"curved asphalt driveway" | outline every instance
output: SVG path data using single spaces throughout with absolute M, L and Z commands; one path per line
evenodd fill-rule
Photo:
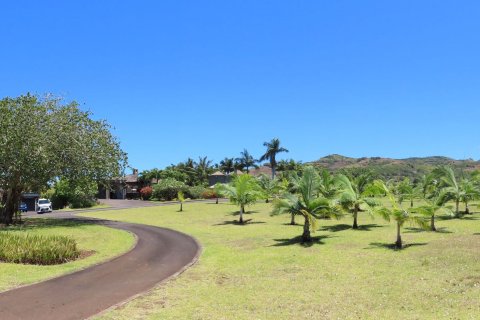
M 159 283 L 181 272 L 197 261 L 201 249 L 199 244 L 192 237 L 176 231 L 157 227 L 135 224 L 98 220 L 88 220 L 88 221 L 132 232 L 137 236 L 137 244 L 131 251 L 108 262 L 88 268 L 84 270 L 36 284 L 11 290 L 0 294 L 0 319 L 4 320 L 17 319 L 55 320 L 60 319 L 84 319 L 96 314 L 112 306 L 127 300 L 152 288 Z

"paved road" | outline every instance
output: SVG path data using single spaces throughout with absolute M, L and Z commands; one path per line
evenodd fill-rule
M 96 314 L 112 306 L 150 289 L 159 283 L 182 271 L 197 261 L 201 249 L 199 244 L 192 237 L 172 230 L 150 226 L 109 221 L 74 218 L 70 212 L 69 219 L 78 219 L 90 223 L 99 223 L 107 226 L 133 232 L 139 240 L 133 250 L 108 262 L 71 274 L 36 284 L 11 290 L 0 294 L 0 320 L 29 319 L 42 320 L 84 319 Z M 69 214 L 62 214 L 63 218 Z

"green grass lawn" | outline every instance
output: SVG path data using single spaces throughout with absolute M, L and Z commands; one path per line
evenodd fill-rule
M 16 287 L 48 279 L 79 270 L 106 260 L 119 255 L 129 250 L 135 242 L 135 237 L 128 232 L 97 225 L 81 223 L 73 221 L 66 221 L 51 219 L 28 219 L 24 226 L 16 227 L 12 227 L 0 229 L 0 232 L 25 233 L 47 235 L 63 235 L 71 237 L 77 241 L 78 248 L 88 255 L 84 258 L 63 264 L 46 266 L 5 263 L 0 263 L 0 292 Z
M 102 315 L 102 319 L 361 319 L 477 319 L 480 314 L 480 213 L 461 220 L 438 220 L 437 227 L 442 231 L 437 233 L 420 231 L 412 227 L 404 230 L 403 237 L 409 247 L 399 252 L 386 247 L 395 241 L 395 226 L 377 218 L 373 220 L 367 216 L 360 217 L 361 231 L 350 230 L 351 218 L 320 221 L 320 230 L 315 233 L 315 243 L 305 247 L 297 241 L 303 227 L 288 225 L 289 216 L 269 217 L 270 205 L 258 204 L 249 209 L 253 212 L 245 217 L 252 220 L 244 226 L 231 223 L 237 218 L 231 214 L 238 209 L 228 204 L 192 203 L 184 206 L 184 213 L 177 212 L 179 206 L 158 207 L 83 214 L 90 216 L 168 227 L 193 235 L 202 243 L 204 251 L 198 263 L 179 277 L 134 300 L 122 307 Z

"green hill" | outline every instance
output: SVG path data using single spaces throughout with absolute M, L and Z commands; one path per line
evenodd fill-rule
M 416 157 L 401 159 L 396 159 L 377 157 L 373 157 L 351 158 L 336 154 L 332 154 L 309 163 L 315 166 L 325 168 L 333 172 L 340 170 L 355 170 L 366 169 L 371 170 L 376 173 L 381 177 L 386 179 L 406 177 L 418 177 L 429 172 L 434 168 L 440 165 L 450 165 L 458 172 L 466 172 L 480 169 L 480 161 L 476 161 L 472 159 L 462 160 L 456 160 L 451 158 L 439 156 L 425 157 L 424 158 Z

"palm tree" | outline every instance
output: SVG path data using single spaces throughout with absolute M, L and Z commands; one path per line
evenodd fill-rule
M 178 211 L 182 212 L 183 210 L 183 204 L 185 200 L 184 193 L 182 191 L 178 191 L 177 197 L 179 202 L 180 202 L 180 210 Z
M 264 174 L 261 174 L 257 179 L 264 198 L 266 201 L 266 203 L 269 203 L 269 199 L 275 197 L 273 196 L 277 195 L 280 190 L 280 186 L 279 182 L 276 178 L 272 179 Z
M 261 161 L 269 160 L 272 172 L 272 179 L 276 178 L 275 177 L 275 172 L 277 164 L 276 160 L 276 156 L 278 153 L 285 152 L 289 152 L 286 148 L 282 147 L 280 147 L 280 140 L 276 138 L 275 138 L 268 142 L 264 142 L 263 146 L 267 147 L 267 152 L 266 150 L 265 154 L 258 160 Z
M 255 160 L 253 156 L 249 153 L 247 149 L 244 149 L 240 154 L 242 155 L 238 158 L 236 158 L 236 161 L 242 165 L 242 171 L 244 167 L 245 168 L 247 173 L 249 173 L 249 168 L 252 167 L 257 167 L 256 164 L 257 160 Z
M 227 175 L 228 175 L 233 172 L 234 172 L 235 168 L 234 167 L 234 159 L 232 158 L 227 158 L 227 157 L 220 161 L 220 164 L 219 169 Z
M 399 201 L 401 203 L 405 200 L 409 200 L 410 202 L 410 207 L 413 208 L 414 204 L 414 200 L 420 197 L 422 193 L 422 191 L 417 187 L 412 184 L 409 178 L 405 178 L 404 180 L 400 182 L 397 186 L 397 189 Z
M 480 190 L 475 184 L 473 180 L 465 178 L 461 180 L 460 187 L 461 191 L 462 189 L 461 202 L 465 204 L 465 214 L 470 214 L 469 205 L 470 202 L 479 198 L 480 196 Z
M 240 207 L 239 218 L 239 223 L 243 223 L 243 215 L 245 212 L 245 207 L 254 203 L 262 196 L 255 178 L 247 174 L 243 174 L 241 175 L 234 175 L 230 184 L 220 184 L 216 186 L 216 191 L 221 195 L 229 198 L 230 202 Z
M 442 166 L 434 169 L 434 174 L 440 181 L 439 187 L 443 187 L 445 201 L 450 201 L 450 200 L 455 202 L 455 217 L 458 218 L 461 216 L 459 209 L 459 204 L 467 198 L 467 206 L 469 201 L 474 195 L 473 190 L 469 188 L 469 184 L 463 184 L 458 182 L 456 178 L 455 174 L 452 168 L 448 166 Z
M 401 234 L 401 229 L 406 222 L 414 223 L 426 229 L 427 225 L 426 220 L 419 217 L 410 215 L 408 211 L 404 210 L 391 192 L 388 188 L 383 181 L 377 180 L 374 183 L 375 187 L 382 191 L 386 194 L 388 199 L 390 203 L 390 207 L 383 206 L 377 209 L 376 212 L 383 217 L 386 221 L 395 220 L 397 227 L 397 235 L 395 245 L 396 248 L 401 249 L 403 245 Z
M 336 183 L 339 189 L 339 197 L 338 202 L 344 211 L 351 213 L 353 216 L 353 229 L 358 229 L 358 213 L 366 211 L 368 213 L 372 216 L 374 207 L 378 205 L 377 201 L 372 197 L 376 192 L 371 183 L 371 174 L 365 173 L 354 178 L 350 178 L 340 173 L 336 178 Z
M 293 194 L 289 193 L 285 194 L 283 198 L 274 200 L 273 210 L 271 215 L 285 214 L 286 213 L 296 215 L 304 216 L 304 224 L 302 238 L 302 242 L 312 242 L 311 232 L 315 232 L 317 228 L 317 219 L 326 216 L 332 216 L 339 217 L 340 213 L 340 210 L 334 206 L 330 200 L 319 195 L 319 191 L 321 184 L 320 178 L 313 167 L 306 167 L 303 176 L 298 182 L 298 194 Z
M 212 170 L 211 171 L 212 160 L 208 160 L 207 156 L 203 157 L 199 157 L 199 161 L 195 164 L 195 169 L 197 173 L 199 182 L 202 184 L 206 183 L 208 179 L 208 175 Z
M 430 231 L 437 231 L 435 224 L 435 214 L 441 210 L 445 211 L 448 215 L 453 215 L 450 209 L 444 207 L 446 203 L 445 202 L 446 197 L 444 195 L 444 191 L 440 190 L 436 190 L 430 197 L 424 197 L 424 201 L 426 204 L 419 207 L 415 209 L 415 212 L 422 214 L 430 219 Z
M 324 169 L 320 171 L 320 177 L 321 183 L 319 191 L 321 195 L 325 197 L 325 198 L 332 199 L 338 194 L 338 187 L 336 183 L 335 176 L 331 175 L 329 171 Z

